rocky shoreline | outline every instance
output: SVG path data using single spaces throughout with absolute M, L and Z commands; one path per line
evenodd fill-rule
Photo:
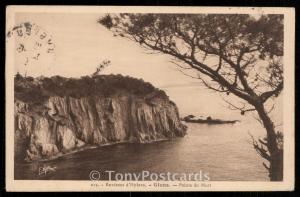
M 194 115 L 189 115 L 181 119 L 184 121 L 189 123 L 193 123 L 208 124 L 233 124 L 241 121 L 239 120 L 226 120 L 216 119 L 212 119 L 210 116 L 205 119 L 196 118 Z

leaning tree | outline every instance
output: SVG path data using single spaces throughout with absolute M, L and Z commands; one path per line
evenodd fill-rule
M 283 180 L 283 140 L 282 133 L 276 130 L 267 108 L 267 104 L 269 100 L 278 96 L 283 89 L 283 15 L 263 15 L 259 17 L 243 14 L 129 14 L 125 13 L 123 14 L 114 14 L 101 17 L 98 22 L 113 32 L 114 36 L 118 36 L 130 39 L 138 43 L 142 47 L 152 51 L 169 55 L 175 59 L 176 65 L 183 69 L 189 69 L 195 71 L 199 80 L 208 88 L 214 91 L 234 95 L 241 99 L 245 103 L 241 106 L 237 106 L 231 102 L 228 102 L 232 108 L 240 110 L 242 115 L 247 112 L 252 111 L 256 112 L 266 131 L 266 137 L 263 139 L 253 140 L 254 147 L 259 154 L 270 163 L 264 165 L 269 172 L 270 181 L 279 181 Z

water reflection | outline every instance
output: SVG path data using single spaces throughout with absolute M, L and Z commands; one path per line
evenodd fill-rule
M 249 128 L 249 124 L 221 125 L 189 124 L 188 135 L 183 138 L 178 138 L 170 141 L 166 141 L 149 144 L 120 144 L 92 149 L 72 154 L 47 162 L 34 162 L 30 164 L 15 164 L 15 179 L 44 179 L 67 180 L 89 180 L 89 174 L 91 170 L 98 170 L 102 172 L 109 170 L 123 173 L 130 172 L 141 172 L 145 170 L 152 172 L 193 173 L 201 171 L 209 173 L 210 180 L 252 180 L 263 181 L 268 180 L 267 172 L 262 165 L 262 160 L 255 152 L 249 142 L 249 137 L 248 132 Z M 55 171 L 50 173 L 45 176 L 38 176 L 37 172 L 40 166 L 47 166 L 56 167 Z M 252 130 L 252 134 L 263 134 L 264 131 L 260 128 Z M 109 179 L 105 174 L 100 179 Z

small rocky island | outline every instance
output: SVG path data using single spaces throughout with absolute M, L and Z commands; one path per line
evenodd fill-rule
M 17 74 L 15 77 L 15 98 L 14 102 L 15 106 L 14 118 L 15 122 L 15 157 L 16 161 L 22 161 L 45 160 L 57 157 L 72 152 L 91 147 L 121 143 L 149 143 L 157 141 L 166 140 L 176 137 L 183 137 L 186 133 L 186 126 L 181 123 L 177 107 L 168 97 L 165 92 L 156 88 L 149 83 L 134 78 L 117 75 L 99 75 L 91 77 L 87 76 L 80 78 L 67 78 L 56 76 L 48 78 L 44 77 L 35 78 L 22 76 Z
M 185 117 L 182 120 L 189 123 L 196 123 L 213 124 L 233 124 L 237 122 L 241 122 L 238 120 L 225 120 L 217 119 L 213 119 L 209 116 L 205 119 L 196 118 L 194 115 L 189 115 Z

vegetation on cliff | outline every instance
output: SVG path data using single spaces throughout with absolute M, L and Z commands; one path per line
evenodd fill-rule
M 102 96 L 106 97 L 118 94 L 129 94 L 134 95 L 138 97 L 142 97 L 149 94 L 154 95 L 161 98 L 168 98 L 164 91 L 160 90 L 156 88 L 151 84 L 140 79 L 133 78 L 128 76 L 116 75 L 106 75 L 86 76 L 79 78 L 69 78 L 58 76 L 54 76 L 49 78 L 45 77 L 34 78 L 32 77 L 24 77 L 19 74 L 17 74 L 14 79 L 15 83 L 15 99 L 28 103 L 41 103 L 47 99 L 52 96 L 57 96 L 62 97 L 69 96 L 74 98 L 78 98 L 90 96 Z

